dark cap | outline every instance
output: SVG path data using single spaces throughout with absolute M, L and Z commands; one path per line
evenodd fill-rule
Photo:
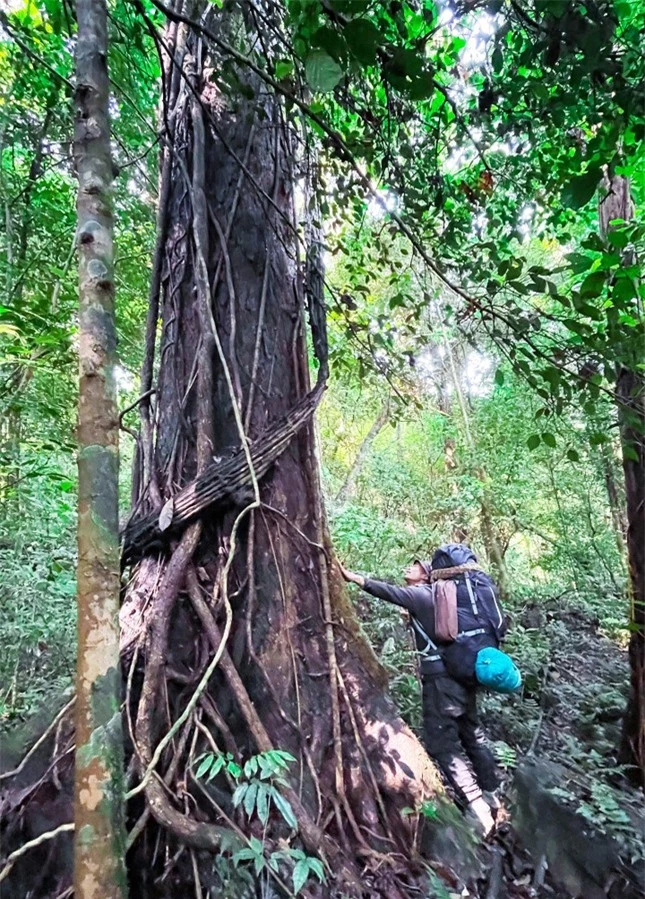
M 429 579 L 432 571 L 432 563 L 428 560 L 423 560 L 415 559 L 412 564 L 419 564 Z

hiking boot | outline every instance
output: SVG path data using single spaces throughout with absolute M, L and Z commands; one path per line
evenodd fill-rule
M 495 826 L 495 822 L 490 807 L 482 796 L 469 803 L 466 809 L 466 817 L 474 826 L 477 831 L 485 838 L 491 834 Z

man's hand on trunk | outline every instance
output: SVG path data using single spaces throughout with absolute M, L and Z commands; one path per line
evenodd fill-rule
M 340 572 L 345 581 L 354 583 L 363 588 L 365 583 L 365 579 L 363 576 L 348 570 L 337 560 L 337 564 Z

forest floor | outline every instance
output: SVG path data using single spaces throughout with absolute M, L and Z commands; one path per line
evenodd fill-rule
M 529 747 L 509 764 L 504 807 L 498 816 L 498 831 L 489 844 L 486 875 L 479 883 L 475 894 L 486 899 L 513 899 L 611 896 L 624 898 L 642 896 L 644 814 L 641 794 L 628 785 L 615 759 L 628 684 L 627 650 L 603 633 L 600 620 L 586 608 L 526 607 L 521 620 L 526 634 L 534 631 L 547 636 L 540 670 L 528 678 L 525 698 L 504 703 L 505 697 L 487 697 L 484 701 L 484 721 L 490 737 L 507 747 L 532 730 Z
M 612 899 L 635 899 L 643 895 L 632 863 L 643 856 L 643 795 L 629 788 L 615 758 L 628 685 L 628 663 L 624 637 L 590 608 L 564 603 L 559 599 L 518 609 L 508 648 L 526 675 L 523 696 L 511 697 L 489 694 L 482 697 L 482 720 L 506 772 L 504 799 L 495 835 L 480 850 L 478 867 L 468 876 L 455 872 L 442 854 L 442 863 L 433 865 L 432 895 L 438 899 L 560 899 L 608 897 Z M 400 646 L 405 631 L 398 614 L 394 616 L 396 637 L 387 640 Z

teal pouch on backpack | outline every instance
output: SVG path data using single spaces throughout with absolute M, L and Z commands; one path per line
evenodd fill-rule
M 488 689 L 502 693 L 513 693 L 520 689 L 522 680 L 519 670 L 510 657 L 498 649 L 491 647 L 487 647 L 480 650 L 477 654 L 475 662 L 475 674 L 477 682 Z

